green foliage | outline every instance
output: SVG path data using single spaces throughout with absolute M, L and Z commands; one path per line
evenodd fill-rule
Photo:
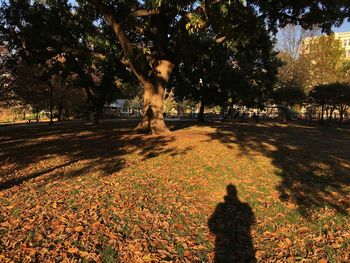
M 317 104 L 322 105 L 342 105 L 340 104 L 350 105 L 350 85 L 345 83 L 341 83 L 337 82 L 338 83 L 333 83 L 321 85 L 317 85 L 314 89 L 310 91 L 309 95 Z
M 302 87 L 294 86 L 283 86 L 285 87 L 278 88 L 274 91 L 272 96 L 274 103 L 280 105 L 282 104 L 286 106 L 292 106 L 297 104 L 301 104 L 304 100 L 305 99 L 305 95 L 304 91 Z
M 51 81 L 59 76 L 65 83 L 55 81 L 53 90 L 61 92 L 54 92 L 55 97 L 54 102 L 59 107 L 68 103 L 63 101 L 77 93 L 73 87 L 84 88 L 89 101 L 94 111 L 101 111 L 104 104 L 121 95 L 121 90 L 116 88 L 116 79 L 122 82 L 126 79 L 130 80 L 130 75 L 120 61 L 121 57 L 121 48 L 115 42 L 113 33 L 105 23 L 97 22 L 95 13 L 85 4 L 74 6 L 70 5 L 66 0 L 59 1 L 37 1 L 22 3 L 15 1 L 10 1 L 1 8 L 1 15 L 6 29 L 3 35 L 8 44 L 8 49 L 16 61 L 23 61 L 27 64 L 42 68 L 38 77 L 45 81 Z M 41 93 L 42 87 L 36 86 L 37 91 Z M 39 102 L 44 101 L 37 96 L 35 100 Z M 70 94 L 63 95 L 62 91 L 68 92 L 70 88 Z M 66 86 L 66 91 L 59 87 Z M 14 28 L 19 28 L 15 32 Z
M 334 25 L 339 25 L 348 15 L 350 3 L 339 0 L 332 4 L 325 0 L 288 1 L 274 0 L 269 1 L 261 0 L 200 1 L 196 0 L 158 0 L 154 1 L 120 0 L 108 1 L 78 0 L 72 5 L 69 0 L 23 1 L 10 0 L 3 2 L 0 11 L 0 38 L 8 47 L 11 53 L 28 63 L 46 65 L 47 71 L 45 75 L 48 79 L 62 71 L 64 76 L 75 75 L 76 85 L 84 88 L 90 101 L 95 108 L 101 108 L 105 102 L 122 95 L 116 90 L 115 80 L 132 83 L 131 72 L 142 82 L 156 77 L 159 72 L 155 69 L 162 59 L 178 65 L 176 77 L 172 82 L 183 85 L 176 90 L 179 96 L 202 101 L 206 104 L 223 104 L 230 100 L 239 101 L 248 106 L 263 107 L 271 92 L 277 72 L 278 63 L 271 39 L 271 33 L 276 33 L 277 28 L 289 24 L 299 24 L 305 28 L 310 28 L 316 24 L 327 32 Z M 120 36 L 115 23 L 123 23 L 121 28 L 126 37 L 117 44 L 115 38 Z M 138 17 L 134 11 L 152 11 L 152 13 Z
M 177 106 L 176 100 L 175 102 L 174 94 L 173 90 L 170 90 L 164 99 L 164 112 L 168 114 L 170 114 L 174 108 L 175 110 Z
M 306 71 L 308 75 L 306 83 L 306 90 L 310 90 L 314 86 L 321 84 L 334 83 L 332 82 L 342 81 L 343 69 L 342 71 L 343 64 L 345 61 L 344 50 L 341 44 L 340 40 L 335 39 L 334 35 L 324 35 L 305 40 L 302 48 L 305 49 L 308 47 L 303 53 L 299 59 L 306 65 Z

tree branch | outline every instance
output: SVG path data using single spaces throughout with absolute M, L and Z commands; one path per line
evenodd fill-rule
M 130 13 L 128 16 L 129 19 L 132 18 L 148 16 L 155 15 L 157 15 L 161 12 L 157 9 L 153 9 L 149 10 L 145 9 L 141 9 Z
M 86 0 L 93 6 L 104 16 L 108 23 L 112 28 L 116 35 L 120 43 L 124 53 L 125 58 L 123 60 L 123 64 L 127 63 L 130 68 L 136 76 L 140 81 L 142 83 L 146 83 L 147 79 L 140 69 L 137 68 L 136 64 L 132 61 L 135 56 L 133 49 L 132 44 L 126 35 L 122 27 L 122 23 L 123 19 L 117 19 L 114 14 L 112 10 L 98 0 Z M 143 12 L 139 12 L 140 15 L 145 13 Z
M 89 55 L 97 59 L 104 60 L 105 60 L 106 56 L 104 54 L 97 52 L 86 49 L 86 50 L 75 49 L 63 47 L 62 50 L 63 52 L 72 54 L 74 56 L 82 56 Z

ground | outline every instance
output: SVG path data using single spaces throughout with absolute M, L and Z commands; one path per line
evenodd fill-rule
M 298 261 L 317 262 L 350 262 L 350 222 L 347 218 L 350 211 L 350 130 L 346 128 L 320 127 L 315 124 L 294 123 L 285 125 L 274 123 L 211 123 L 200 125 L 188 122 L 173 122 L 168 124 L 173 131 L 168 137 L 131 134 L 136 122 L 112 121 L 96 126 L 81 122 L 57 124 L 52 127 L 42 124 L 23 124 L 0 127 L 0 262 L 43 262 L 47 261 L 84 262 L 290 262 Z

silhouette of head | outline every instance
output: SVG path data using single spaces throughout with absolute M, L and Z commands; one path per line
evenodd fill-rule
M 227 195 L 224 197 L 226 201 L 231 200 L 236 200 L 237 198 L 237 191 L 236 187 L 232 184 L 229 184 L 227 187 Z

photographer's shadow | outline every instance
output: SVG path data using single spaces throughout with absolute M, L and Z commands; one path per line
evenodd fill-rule
M 215 263 L 228 262 L 256 262 L 255 253 L 252 241 L 251 232 L 251 225 L 255 223 L 255 219 L 254 214 L 251 208 L 247 203 L 243 203 L 238 199 L 236 187 L 231 184 L 227 186 L 227 194 L 224 198 L 225 202 L 219 204 L 208 222 L 209 230 L 216 236 L 215 247 Z

